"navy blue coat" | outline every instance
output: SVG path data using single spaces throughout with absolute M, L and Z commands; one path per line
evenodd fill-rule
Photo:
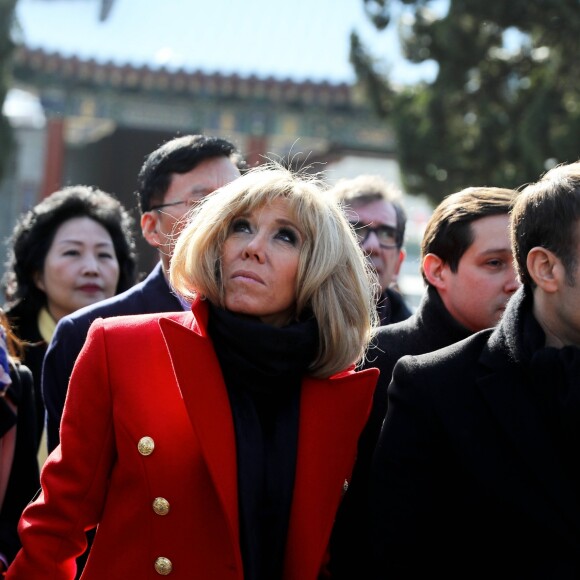
M 59 428 L 70 376 L 77 357 L 83 347 L 90 325 L 95 319 L 118 316 L 179 311 L 183 309 L 181 303 L 172 292 L 164 276 L 161 263 L 159 263 L 145 280 L 126 291 L 110 298 L 79 310 L 61 319 L 58 324 L 45 357 L 42 375 L 42 391 L 47 413 L 47 431 L 49 452 L 59 444 Z

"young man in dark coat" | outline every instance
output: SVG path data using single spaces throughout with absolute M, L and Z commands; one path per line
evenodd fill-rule
M 144 281 L 123 293 L 89 307 L 84 308 L 60 320 L 45 356 L 42 377 L 42 390 L 47 412 L 48 447 L 50 452 L 59 444 L 59 427 L 70 376 L 77 357 L 84 343 L 90 325 L 95 319 L 115 316 L 183 310 L 183 306 L 169 287 L 167 276 L 174 241 L 183 224 L 183 219 L 190 207 L 206 195 L 237 178 L 240 174 L 239 168 L 244 166 L 244 162 L 233 144 L 223 139 L 200 135 L 189 135 L 176 138 L 164 144 L 146 158 L 138 178 L 138 193 L 143 236 L 150 245 L 158 249 L 160 261 Z
M 395 364 L 404 355 L 428 353 L 459 341 L 478 331 L 496 326 L 504 312 L 507 302 L 520 285 L 514 268 L 509 233 L 509 215 L 518 194 L 515 190 L 489 187 L 470 187 L 445 198 L 435 210 L 427 225 L 421 246 L 421 271 L 427 290 L 417 312 L 404 322 L 381 329 L 378 334 L 375 349 L 370 350 L 368 356 L 369 364 L 381 370 L 373 412 L 379 422 L 378 430 L 386 414 L 387 390 Z
M 515 260 L 523 286 L 512 298 L 498 327 L 478 333 L 459 343 L 433 353 L 400 359 L 389 389 L 389 407 L 374 458 L 371 478 L 372 536 L 376 578 L 414 578 L 443 575 L 447 578 L 513 578 L 570 579 L 580 577 L 580 266 L 580 162 L 550 170 L 538 183 L 526 187 L 517 199 L 512 215 L 511 230 Z
M 403 245 L 407 218 L 402 203 L 402 195 L 399 190 L 379 176 L 369 175 L 361 175 L 352 179 L 341 179 L 331 190 L 331 194 L 343 204 L 348 218 L 358 235 L 360 245 L 377 274 L 381 293 L 376 305 L 381 325 L 386 325 L 402 321 L 411 316 L 411 311 L 400 294 L 395 288 L 397 277 L 406 254 Z
M 379 329 L 376 347 L 368 350 L 368 366 L 377 366 L 381 370 L 370 419 L 360 439 L 358 456 L 350 487 L 339 513 L 333 539 L 333 570 L 337 578 L 351 578 L 357 569 L 360 574 L 360 561 L 369 563 L 368 480 L 371 459 L 387 409 L 387 389 L 396 363 L 403 355 L 427 353 L 457 342 L 480 330 L 494 326 L 498 323 L 508 300 L 519 286 L 512 261 L 512 253 L 509 238 L 509 214 L 518 193 L 508 189 L 486 187 L 471 187 L 446 197 L 435 210 L 427 225 L 421 248 L 421 273 L 428 288 L 416 313 L 405 321 Z

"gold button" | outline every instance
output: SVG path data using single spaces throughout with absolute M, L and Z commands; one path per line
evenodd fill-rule
M 348 479 L 347 481 L 345 478 L 343 485 L 343 493 L 346 493 L 348 489 L 349 485 Z
M 168 501 L 162 497 L 158 497 L 154 499 L 152 506 L 155 513 L 159 515 L 163 516 L 168 514 L 170 509 L 170 505 Z
M 140 439 L 138 443 L 138 450 L 141 455 L 146 456 L 150 455 L 154 451 L 155 445 L 154 441 L 151 437 L 145 436 Z
M 172 562 L 168 558 L 162 557 L 158 557 L 155 562 L 155 569 L 158 574 L 163 575 L 169 575 L 172 571 Z

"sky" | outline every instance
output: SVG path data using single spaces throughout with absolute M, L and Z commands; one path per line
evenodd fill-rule
M 408 84 L 435 76 L 435 67 L 428 63 L 420 66 L 408 64 L 401 58 L 394 26 L 386 32 L 377 32 L 364 13 L 362 0 L 115 0 L 106 22 L 99 22 L 100 0 L 18 0 L 17 16 L 20 29 L 19 38 L 29 47 L 58 52 L 64 55 L 132 65 L 165 66 L 171 70 L 182 68 L 188 71 L 214 72 L 283 79 L 341 82 L 354 82 L 355 74 L 348 60 L 350 32 L 355 29 L 394 82 Z

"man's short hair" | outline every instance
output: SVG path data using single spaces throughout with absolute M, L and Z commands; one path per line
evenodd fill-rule
M 435 254 L 446 264 L 450 266 L 451 272 L 457 272 L 461 258 L 474 241 L 471 223 L 482 218 L 497 215 L 508 214 L 511 210 L 518 194 L 516 190 L 492 187 L 469 187 L 444 198 L 434 211 L 426 227 L 421 246 L 421 264 L 427 254 Z M 424 281 L 429 284 L 422 265 L 421 270 Z
M 147 156 L 138 176 L 138 189 L 137 193 L 141 212 L 145 213 L 156 203 L 163 203 L 163 198 L 171 183 L 172 174 L 183 174 L 192 170 L 203 161 L 214 158 L 223 157 L 230 158 L 234 164 L 241 170 L 246 168 L 245 162 L 235 146 L 227 140 L 212 136 L 198 135 L 188 135 L 172 139 L 165 143 Z
M 399 248 L 403 245 L 407 216 L 403 206 L 403 197 L 402 193 L 396 186 L 377 175 L 361 175 L 351 179 L 341 179 L 331 188 L 331 193 L 343 206 L 353 208 L 371 203 L 375 201 L 385 201 L 391 204 L 395 208 L 397 223 L 397 244 Z
M 576 227 L 580 219 L 580 161 L 571 164 L 558 166 L 547 172 L 538 182 L 529 185 L 523 189 L 513 210 L 511 225 L 511 236 L 514 256 L 520 280 L 525 284 L 534 285 L 533 281 L 527 268 L 527 256 L 531 249 L 538 246 L 550 250 L 561 260 L 566 272 L 568 284 L 574 285 L 574 273 L 578 260 Z

